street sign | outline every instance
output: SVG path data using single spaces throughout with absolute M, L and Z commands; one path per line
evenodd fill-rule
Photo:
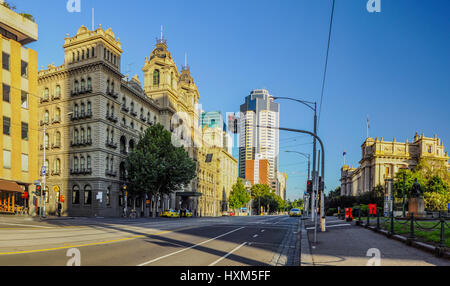
M 54 186 L 53 188 L 54 192 L 59 192 L 60 190 L 59 186 Z
M 41 182 L 39 180 L 35 180 L 34 183 L 35 186 L 41 185 Z
M 42 176 L 46 175 L 46 166 L 42 166 L 41 173 Z

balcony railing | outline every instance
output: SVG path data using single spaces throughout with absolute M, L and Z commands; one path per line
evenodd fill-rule
M 132 109 L 130 113 L 131 115 L 136 117 L 137 116 L 137 112 L 133 110 Z
M 49 98 L 47 97 L 43 98 L 40 98 L 40 103 L 49 102 Z
M 56 119 L 55 117 L 52 121 L 52 124 L 56 124 L 61 123 L 61 120 L 58 116 Z
M 115 171 L 109 170 L 105 170 L 105 174 L 106 176 L 115 177 L 117 176 L 117 172 Z
M 84 119 L 92 118 L 93 114 L 92 116 L 92 111 L 89 111 L 86 113 L 83 112 L 79 114 L 71 114 L 70 116 L 70 120 L 73 121 L 77 120 Z
M 60 149 L 61 148 L 61 144 L 59 143 L 53 143 L 51 147 L 53 149 Z
M 141 115 L 140 118 L 140 120 L 144 122 L 144 124 L 147 120 L 147 118 L 145 116 Z
M 86 88 L 82 88 L 79 90 L 74 90 L 70 92 L 71 97 L 72 96 L 76 96 L 92 92 L 92 87 L 88 87 Z
M 40 122 L 40 126 L 43 126 L 44 124 L 47 125 L 50 123 L 47 121 L 45 121 L 41 120 Z
M 56 100 L 61 98 L 61 95 L 60 94 L 56 94 L 51 96 L 51 100 Z
M 92 145 L 92 138 L 88 138 L 90 139 L 86 139 L 77 141 L 71 141 L 70 143 L 70 147 L 77 147 L 88 146 Z
M 82 168 L 80 169 L 70 169 L 70 174 L 73 175 L 87 175 L 92 174 L 92 168 Z
M 118 94 L 115 93 L 114 90 L 111 90 L 107 89 L 106 94 L 110 96 L 115 99 L 119 98 L 118 97 Z
M 127 105 L 122 105 L 122 106 L 121 110 L 127 113 L 129 112 L 129 108 L 127 107 L 125 106 Z
M 42 144 L 41 143 L 40 148 L 41 151 L 44 150 L 44 145 Z M 47 144 L 45 149 L 48 150 L 49 148 L 48 144 Z
M 111 114 L 107 114 L 106 117 L 106 119 L 115 123 L 119 122 L 118 121 L 118 117 L 114 117 L 114 116 L 113 114 L 109 115 Z
M 118 148 L 118 144 L 111 141 L 106 141 L 105 146 L 113 149 L 117 149 Z
M 61 171 L 59 170 L 52 170 L 51 173 L 52 176 L 59 176 L 61 173 Z

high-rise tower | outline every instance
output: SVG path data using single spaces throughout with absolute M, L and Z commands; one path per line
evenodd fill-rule
M 240 132 L 239 163 L 239 177 L 245 178 L 246 160 L 255 160 L 257 153 L 260 158 L 267 159 L 270 165 L 269 172 L 270 187 L 275 190 L 276 186 L 278 166 L 279 144 L 279 133 L 278 129 L 260 128 L 254 127 L 258 125 L 262 126 L 279 127 L 279 113 L 280 109 L 279 104 L 274 102 L 267 90 L 262 89 L 260 90 L 254 90 L 246 97 L 245 102 L 240 108 L 240 121 L 239 126 Z

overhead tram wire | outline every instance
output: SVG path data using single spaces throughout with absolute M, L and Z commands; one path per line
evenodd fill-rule
M 335 0 L 333 0 L 332 7 L 330 23 L 329 30 L 328 41 L 326 57 L 324 73 L 323 78 L 322 86 L 320 103 L 319 108 L 319 114 L 318 116 L 317 129 L 319 126 L 321 115 L 321 111 L 323 100 L 324 91 L 326 79 L 327 69 L 328 64 L 329 52 L 331 39 L 333 20 L 334 16 Z

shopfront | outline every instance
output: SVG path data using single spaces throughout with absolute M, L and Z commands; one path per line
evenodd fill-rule
M 0 214 L 15 214 L 23 208 L 23 195 L 25 191 L 23 186 L 18 185 L 16 182 L 12 181 L 0 180 Z

